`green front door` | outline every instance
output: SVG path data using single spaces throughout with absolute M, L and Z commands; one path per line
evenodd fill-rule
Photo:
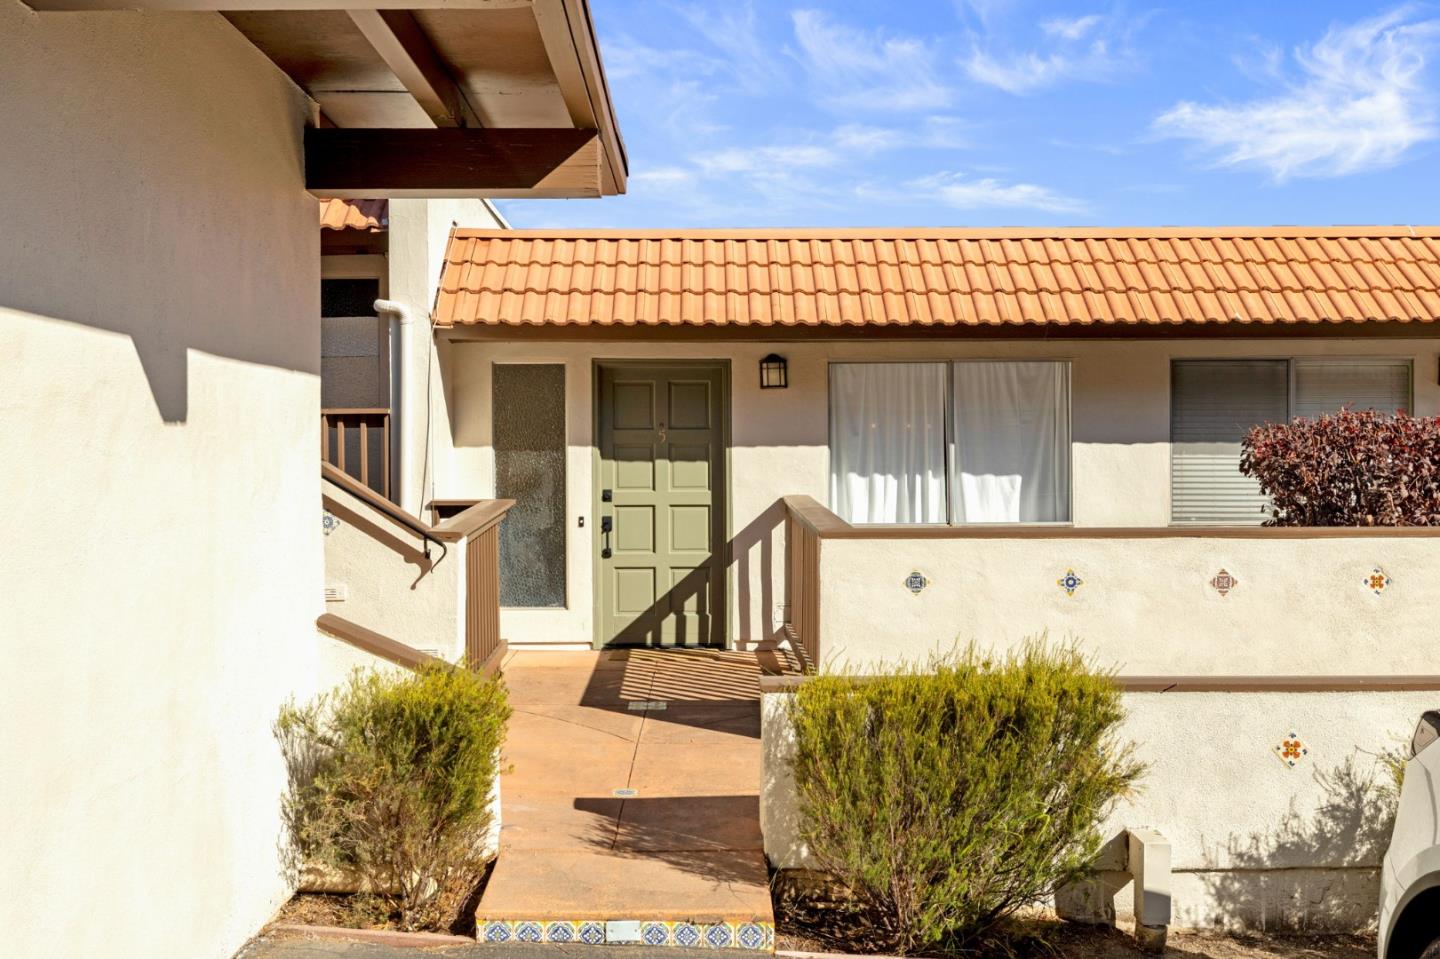
M 599 642 L 603 645 L 683 646 L 724 646 L 725 469 L 725 371 L 719 364 L 631 365 L 600 366 L 598 381 L 598 447 L 596 556 Z

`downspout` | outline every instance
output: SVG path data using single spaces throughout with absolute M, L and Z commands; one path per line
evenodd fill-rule
M 393 416 L 398 438 L 398 455 L 400 466 L 397 472 L 397 501 L 403 510 L 409 490 L 406 485 L 406 477 L 412 461 L 413 449 L 412 430 L 410 426 L 410 390 L 408 384 L 410 373 L 408 362 L 409 346 L 409 328 L 414 319 L 407 307 L 400 302 L 386 299 L 376 299 L 373 306 L 377 314 L 392 316 L 397 328 L 397 334 L 395 338 L 396 362 L 400 380 L 395 391 L 399 407 L 398 416 Z

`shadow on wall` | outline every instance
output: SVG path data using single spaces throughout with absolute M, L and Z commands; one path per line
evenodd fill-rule
M 1217 870 L 1201 877 L 1216 911 L 1206 922 L 1269 931 L 1358 931 L 1374 923 L 1377 909 L 1379 867 L 1392 832 L 1398 796 L 1394 785 L 1376 763 L 1350 757 L 1330 770 L 1316 770 L 1312 775 L 1324 798 L 1313 814 L 1302 814 L 1294 804 L 1271 830 L 1232 837 L 1222 846 L 1205 849 L 1206 869 Z

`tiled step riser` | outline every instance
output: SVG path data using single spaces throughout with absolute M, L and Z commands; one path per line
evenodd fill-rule
M 487 943 L 523 942 L 527 943 L 640 945 L 718 950 L 739 950 L 751 952 L 773 952 L 775 944 L 774 923 L 755 921 L 708 923 L 649 920 L 645 921 L 608 922 L 597 920 L 482 920 L 476 925 L 480 938 Z M 638 940 L 634 930 L 638 925 Z

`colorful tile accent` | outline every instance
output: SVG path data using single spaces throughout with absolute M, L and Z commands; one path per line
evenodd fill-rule
M 1227 596 L 1229 592 L 1239 585 L 1239 580 L 1222 567 L 1217 574 L 1208 582 L 1222 597 Z
M 342 524 L 338 517 L 328 511 L 322 511 L 322 523 L 323 535 L 327 536 Z
M 1065 575 L 1056 581 L 1059 586 L 1065 590 L 1067 596 L 1073 596 L 1077 589 L 1084 584 L 1084 580 L 1080 578 L 1072 568 L 1066 571 Z
M 641 922 L 641 941 L 648 946 L 708 949 L 739 949 L 755 951 L 773 951 L 775 939 L 774 925 L 767 922 L 734 922 L 705 924 L 683 921 L 646 921 Z M 488 943 L 522 942 L 533 943 L 582 943 L 597 946 L 606 942 L 605 923 L 599 921 L 539 920 L 481 920 L 479 926 L 481 939 Z
M 1293 730 L 1288 736 L 1272 748 L 1279 759 L 1291 768 L 1295 768 L 1298 764 L 1308 753 L 1308 748 Z
M 1366 576 L 1365 583 L 1366 587 L 1372 591 L 1377 596 L 1382 595 L 1392 582 L 1391 578 L 1382 570 L 1377 567 L 1372 569 L 1371 573 Z
M 905 587 L 914 595 L 918 595 L 928 586 L 929 582 L 927 578 L 919 571 L 912 571 L 906 578 L 904 582 Z

